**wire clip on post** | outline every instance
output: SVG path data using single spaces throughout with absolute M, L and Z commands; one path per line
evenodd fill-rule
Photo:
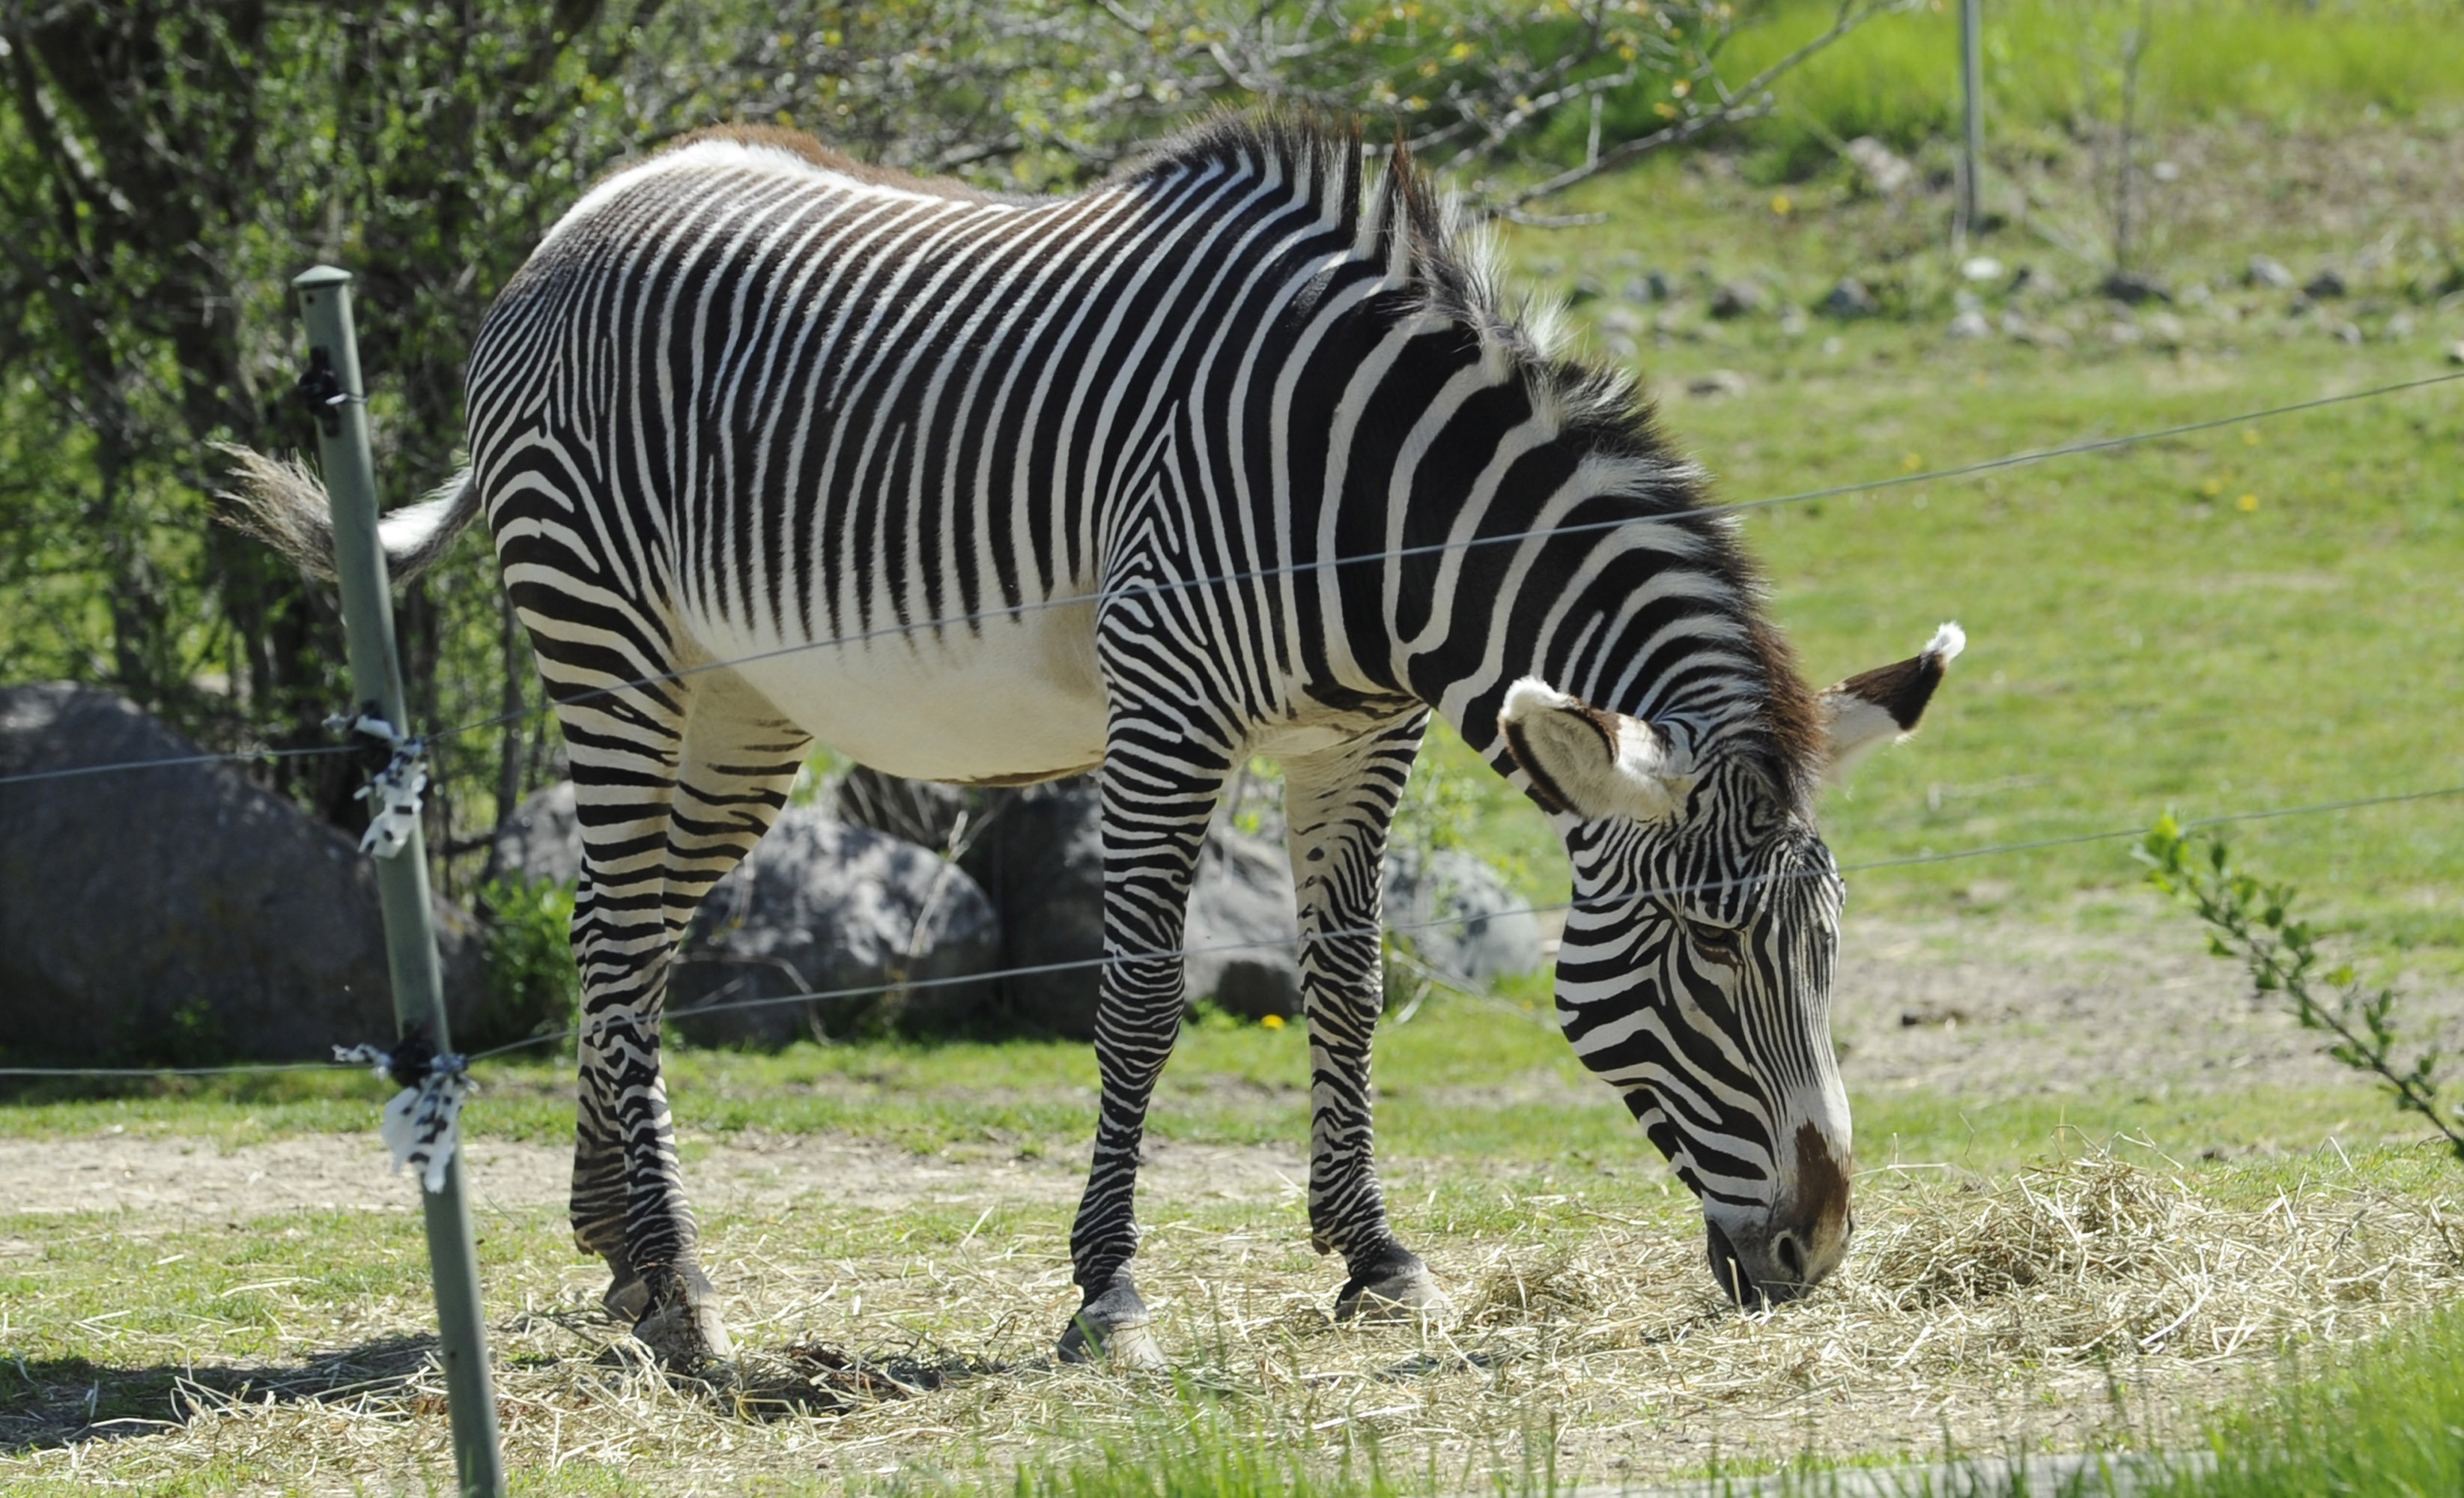
M 423 793 L 428 783 L 425 738 L 403 735 L 370 706 L 356 716 L 333 715 L 324 721 L 329 730 L 347 733 L 385 755 L 381 766 L 372 769 L 370 782 L 356 793 L 356 798 L 371 801 L 371 820 L 361 840 L 361 851 L 390 859 L 407 848 L 419 825 Z
M 458 1118 L 468 1097 L 478 1090 L 468 1074 L 465 1056 L 438 1052 L 416 1026 L 402 1037 L 391 1051 L 370 1045 L 333 1047 L 337 1063 L 368 1065 L 376 1076 L 396 1082 L 403 1090 L 385 1105 L 379 1133 L 393 1156 L 395 1173 L 409 1165 L 430 1194 L 445 1190 L 448 1167 L 458 1146 Z
M 308 366 L 302 372 L 295 386 L 295 396 L 318 422 L 322 432 L 329 437 L 340 436 L 341 430 L 341 406 L 363 403 L 364 398 L 350 393 L 327 350 L 322 347 L 311 347 Z

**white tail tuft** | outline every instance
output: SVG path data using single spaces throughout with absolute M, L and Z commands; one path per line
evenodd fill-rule
M 1961 626 L 1954 622 L 1946 622 L 1938 627 L 1937 632 L 1923 653 L 1947 663 L 1961 654 L 1967 645 L 1967 637 Z

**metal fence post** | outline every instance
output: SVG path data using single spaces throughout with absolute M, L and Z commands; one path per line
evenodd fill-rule
M 295 278 L 308 336 L 312 374 L 321 363 L 331 378 L 322 382 L 340 397 L 319 415 L 320 456 L 332 510 L 335 558 L 357 705 L 407 733 L 405 693 L 395 646 L 388 578 L 377 533 L 377 502 L 363 393 L 349 297 L 350 273 L 320 265 Z M 459 1151 L 448 1165 L 443 1191 L 421 1190 L 460 1490 L 468 1498 L 501 1498 L 506 1488 L 480 1301 L 474 1240 Z M 398 1024 L 405 1034 L 417 1028 L 442 1052 L 451 1049 L 435 943 L 423 836 L 414 825 L 407 848 L 375 861 Z
M 1962 0 L 1960 14 L 1964 120 L 1962 167 L 1959 177 L 1959 231 L 1962 237 L 1981 231 L 1980 190 L 1984 135 L 1981 29 L 1981 0 Z

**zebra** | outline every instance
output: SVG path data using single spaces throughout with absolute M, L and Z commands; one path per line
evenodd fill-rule
M 1309 1237 L 1345 1265 L 1335 1315 L 1438 1316 L 1445 1293 L 1391 1226 L 1374 1157 L 1369 1059 L 1380 1009 L 1379 876 L 1390 823 L 1433 713 L 1541 808 L 1567 847 L 1575 898 L 1556 958 L 1556 1018 L 1585 1065 L 1615 1089 L 1702 1206 L 1714 1278 L 1741 1305 L 1793 1296 L 1837 1265 L 1852 1234 L 1850 1111 L 1829 1039 L 1828 1004 L 1844 888 L 1814 821 L 1816 792 L 1863 754 L 1912 730 L 1964 638 L 1946 625 L 1919 655 L 1814 693 L 1763 609 L 1760 577 L 1633 380 L 1568 352 L 1557 317 L 1501 295 L 1485 244 L 1400 148 L 1369 163 L 1357 128 L 1272 117 L 1218 119 L 1076 196 L 1013 198 L 873 167 L 767 127 L 709 130 L 603 179 L 553 227 L 487 314 L 467 371 L 468 468 L 382 528 L 396 579 L 414 574 L 482 513 L 567 743 L 585 853 L 571 932 L 583 997 L 571 1219 L 578 1245 L 610 1267 L 605 1305 L 672 1366 L 733 1355 L 717 1292 L 701 1268 L 661 1069 L 661 1004 L 673 950 L 701 899 L 770 826 L 815 741 L 889 774 L 1004 785 L 1095 769 L 1101 790 L 1104 953 L 1096 1009 L 1099 1116 L 1068 1249 L 1082 1304 L 1060 1333 L 1059 1355 L 1145 1364 L 1160 1356 L 1133 1276 L 1133 1192 L 1148 1103 L 1183 1018 L 1183 914 L 1200 844 L 1231 770 L 1263 754 L 1284 767 L 1310 1070 Z M 331 567 L 321 490 L 297 467 L 238 453 L 242 519 L 312 569 Z

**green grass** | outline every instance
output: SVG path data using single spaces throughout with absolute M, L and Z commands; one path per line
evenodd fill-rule
M 2464 1491 L 2464 1315 L 2451 1311 L 2349 1355 L 2295 1361 L 2279 1391 L 2214 1425 L 2206 1443 L 2217 1461 L 2213 1474 L 2179 1480 L 2170 1487 L 2146 1489 L 2189 1498 L 2281 1498 L 2321 1494 L 2438 1494 Z
M 2453 65 L 2459 8 L 2443 0 L 2373 0 L 2304 5 L 2288 0 L 2157 0 L 2140 75 L 2142 122 L 2162 127 L 2231 120 L 2259 121 L 2276 129 L 2331 131 L 2355 119 L 2450 121 L 2464 105 L 2464 74 Z M 1876 19 L 1787 78 L 1778 114 L 1747 129 L 1779 170 L 1793 175 L 1829 159 L 1832 142 L 1871 134 L 1906 149 L 1956 135 L 1961 125 L 1958 5 L 1945 3 Z M 2076 133 L 2082 125 L 2116 119 L 2125 38 L 2141 14 L 2137 0 L 1990 0 L 1984 9 L 1984 65 L 1989 130 L 1995 136 Z M 1733 41 L 1723 59 L 1727 77 L 1749 77 L 1827 29 L 1837 7 L 1828 0 L 1783 0 Z

